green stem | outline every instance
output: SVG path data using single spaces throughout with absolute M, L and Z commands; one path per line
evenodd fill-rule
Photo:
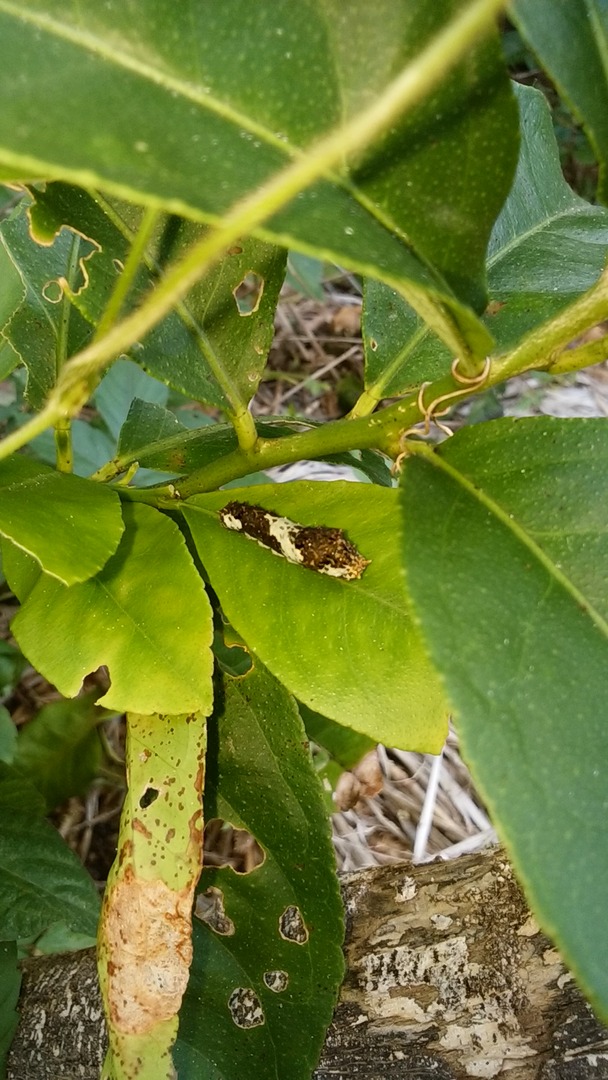
M 546 369 L 556 373 L 559 354 L 565 351 L 570 343 L 584 332 L 606 319 L 608 312 L 608 269 L 604 271 L 593 287 L 548 322 L 538 327 L 525 337 L 515 349 L 497 362 L 494 374 L 497 382 L 530 369 Z M 574 370 L 573 366 L 565 370 Z
M 548 366 L 546 370 L 553 375 L 561 375 L 585 368 L 604 361 L 608 359 L 608 335 L 596 340 L 574 348 L 564 350 L 557 359 Z
M 436 36 L 427 48 L 398 75 L 368 108 L 332 132 L 313 147 L 298 154 L 295 160 L 255 191 L 237 203 L 227 214 L 218 228 L 194 245 L 182 260 L 170 271 L 138 309 L 112 328 L 102 340 L 94 341 L 67 364 L 49 402 L 50 407 L 69 412 L 77 411 L 88 398 L 90 387 L 109 363 L 143 337 L 180 301 L 224 250 L 244 234 L 249 234 L 304 189 L 356 151 L 366 146 L 402 114 L 410 110 L 429 94 L 482 36 L 488 33 L 505 0 L 475 0 Z M 13 437 L 13 444 L 25 445 L 31 436 L 31 424 L 25 424 Z M 0 458 L 7 454 L 6 445 L 0 445 Z
M 384 367 L 380 376 L 376 381 L 366 388 L 355 403 L 349 414 L 349 418 L 357 418 L 369 415 L 374 411 L 379 403 L 386 395 L 386 391 L 396 373 L 400 371 L 407 356 L 413 352 L 429 331 L 428 325 L 423 325 L 412 335 L 389 363 Z M 477 373 L 466 370 L 467 375 Z
M 61 303 L 61 312 L 57 337 L 56 360 L 56 382 L 67 359 L 68 351 L 69 328 L 72 306 L 70 292 L 74 284 L 79 261 L 80 243 L 80 236 L 74 233 L 69 254 L 65 281 L 68 288 L 64 287 Z M 73 455 L 71 425 L 70 417 L 63 415 L 56 421 L 55 428 L 56 462 L 58 471 L 68 473 L 73 472 Z
M 131 289 L 140 266 L 145 257 L 146 250 L 161 212 L 156 208 L 147 208 L 138 231 L 134 236 L 127 259 L 121 272 L 93 337 L 94 342 L 102 339 L 116 322 L 127 296 Z
M 227 416 L 234 426 L 239 444 L 248 450 L 255 440 L 255 431 L 248 413 L 248 407 L 231 375 L 217 354 L 204 328 L 194 317 L 184 301 L 180 300 L 175 306 L 175 312 L 191 335 L 196 345 L 222 391 L 227 403 Z M 98 191 L 92 191 L 91 195 L 97 201 L 116 228 L 129 243 L 134 243 L 135 233 Z M 150 273 L 160 278 L 165 270 L 159 263 L 144 252 L 143 261 Z

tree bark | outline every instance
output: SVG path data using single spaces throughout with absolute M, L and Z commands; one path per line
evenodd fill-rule
M 564 967 L 555 948 L 540 933 L 502 852 L 493 852 L 419 866 L 404 863 L 345 875 L 342 884 L 347 920 L 345 951 L 348 970 L 332 1024 L 314 1080 L 445 1080 L 494 1077 L 508 1071 L 510 1080 L 608 1080 L 608 1029 L 601 1026 Z M 98 1080 L 106 1044 L 93 950 L 81 953 L 31 959 L 25 963 L 19 1027 L 9 1056 L 8 1080 Z

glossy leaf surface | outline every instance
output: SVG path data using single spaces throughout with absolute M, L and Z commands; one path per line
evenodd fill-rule
M 533 0 L 515 0 L 512 4 L 513 15 L 520 30 L 537 55 L 561 94 L 570 104 L 584 125 L 601 163 L 599 196 L 604 203 L 608 202 L 608 53 L 608 11 L 605 0 L 553 0 L 549 20 L 542 5 Z
M 608 786 L 608 731 L 602 709 L 608 670 L 608 434 L 604 422 L 542 419 L 495 422 L 463 430 L 433 455 L 406 460 L 403 473 L 404 555 L 409 585 L 431 654 L 443 674 L 467 758 L 544 929 L 552 935 L 598 1010 L 608 1016 L 605 914 L 608 904 Z
M 118 496 L 113 491 L 70 474 L 59 473 L 26 457 L 15 456 L 0 463 L 0 533 L 27 554 L 33 556 L 46 573 L 68 585 L 87 580 L 103 567 L 117 547 L 124 529 Z
M 411 615 L 410 602 L 402 582 L 398 493 L 394 490 L 345 482 L 323 483 L 301 482 L 229 491 L 193 497 L 182 507 L 200 556 L 229 621 L 287 688 L 313 709 L 389 745 L 438 752 L 446 734 L 447 710 L 439 684 Z M 342 528 L 364 557 L 372 561 L 359 580 L 339 580 L 290 563 L 246 537 L 221 526 L 217 512 L 230 498 L 260 505 L 299 524 Z
M 1 160 L 19 176 L 39 171 L 214 221 L 239 199 L 275 175 L 321 135 L 366 106 L 463 6 L 460 0 L 400 2 L 381 0 L 372 13 L 365 0 L 353 0 L 348 10 L 333 0 L 308 0 L 303 4 L 192 3 L 178 7 L 145 0 L 135 10 L 115 2 L 101 6 L 91 0 L 80 5 L 76 19 L 56 0 L 30 0 L 27 9 L 5 0 L 0 7 L 0 92 L 8 104 L 0 123 Z M 447 76 L 430 100 L 392 128 L 388 137 L 351 164 L 349 176 L 321 180 L 270 218 L 263 236 L 400 284 L 454 346 L 462 330 L 478 352 L 488 347 L 477 323 L 451 296 L 443 275 L 463 300 L 479 307 L 483 296 L 483 254 L 490 226 L 510 186 L 516 151 L 515 117 L 502 63 L 494 39 L 470 49 L 463 64 Z M 27 77 L 13 111 L 11 88 L 25 70 Z M 38 124 L 39 101 L 45 99 L 45 125 Z
M 342 953 L 343 916 L 326 811 L 308 752 L 305 732 L 292 699 L 255 659 L 253 668 L 242 679 L 224 678 L 217 716 L 210 722 L 205 818 L 218 818 L 253 835 L 263 850 L 264 862 L 248 874 L 237 874 L 230 867 L 204 869 L 200 881 L 194 937 L 195 952 L 189 988 L 182 1008 L 175 1060 L 179 1076 L 245 1076 L 263 1080 L 288 1077 L 292 1080 L 310 1080 L 331 1015 L 343 973 Z
M 563 309 L 593 285 L 603 269 L 608 253 L 608 210 L 588 203 L 571 191 L 562 174 L 549 108 L 541 92 L 522 86 L 515 88 L 520 107 L 521 129 L 520 155 L 514 186 L 494 226 L 488 251 L 488 285 L 490 301 L 484 320 L 501 350 L 513 346 L 524 334 Z M 401 393 L 418 385 L 423 379 L 435 379 L 449 370 L 452 354 L 430 333 L 415 313 L 396 292 L 372 280 L 366 284 L 363 331 L 366 360 L 366 385 L 375 387 L 380 397 Z
M 211 611 L 202 583 L 177 527 L 167 517 L 144 505 L 124 505 L 125 533 L 117 552 L 94 579 L 68 588 L 43 574 L 11 626 L 27 658 L 67 697 L 76 695 L 85 676 L 103 664 L 109 667 L 111 687 L 98 703 L 119 711 L 134 710 L 144 712 L 207 709 L 211 706 Z

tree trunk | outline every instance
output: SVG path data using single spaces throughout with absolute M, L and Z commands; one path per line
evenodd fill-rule
M 346 944 L 347 976 L 314 1080 L 444 1080 L 469 1077 L 489 1078 L 508 1071 L 510 1080 L 608 1080 L 608 1029 L 601 1027 L 562 964 L 556 949 L 543 937 L 530 914 L 504 854 L 496 852 L 418 866 L 404 864 L 367 870 L 344 876 L 342 885 L 347 917 Z M 97 1080 L 105 1051 L 105 1038 L 93 950 L 82 953 L 31 959 L 25 965 L 20 1024 L 9 1057 L 8 1080 Z

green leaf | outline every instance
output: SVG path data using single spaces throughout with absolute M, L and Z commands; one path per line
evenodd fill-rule
M 120 431 L 118 446 L 118 457 L 131 457 L 134 461 L 145 456 L 146 449 L 187 430 L 178 420 L 174 413 L 157 404 L 135 397 L 131 402 L 128 414 Z
M 16 942 L 3 940 L 0 944 L 0 1077 L 6 1077 L 6 1061 L 9 1049 L 19 1021 L 19 1015 L 16 1007 L 18 1002 L 21 984 L 21 974 L 18 963 L 18 952 Z
M 0 639 L 0 698 L 4 698 L 8 697 L 18 683 L 22 673 L 28 663 L 17 648 L 10 643 Z
M 7 104 L 0 118 L 1 161 L 19 176 L 38 171 L 215 222 L 227 209 L 275 175 L 320 136 L 369 103 L 463 6 L 463 0 L 378 1 L 372 13 L 366 0 L 351 0 L 347 13 L 338 0 L 220 5 L 208 0 L 194 8 L 171 5 L 159 11 L 156 0 L 143 0 L 134 8 L 84 2 L 75 23 L 56 0 L 32 0 L 27 9 L 7 0 L 0 7 L 0 92 Z M 510 186 L 516 153 L 515 114 L 495 36 L 474 46 L 425 103 L 392 127 L 389 135 L 350 164 L 350 172 L 319 181 L 271 217 L 260 233 L 264 238 L 390 281 L 402 289 L 455 349 L 465 349 L 462 334 L 479 354 L 488 350 L 488 340 L 475 319 L 454 298 L 443 276 L 466 303 L 482 304 L 484 251 L 490 227 Z M 45 124 L 39 124 L 40 101 L 45 100 Z M 11 91 L 20 79 L 18 101 Z
M 27 398 L 32 407 L 40 410 L 56 381 L 58 364 L 65 358 L 58 355 L 63 337 L 68 354 L 74 353 L 84 346 L 90 335 L 90 328 L 64 295 L 64 282 L 68 280 L 75 292 L 86 282 L 85 262 L 95 249 L 92 243 L 70 230 L 63 229 L 51 243 L 38 244 L 30 233 L 27 200 L 22 200 L 13 215 L 0 224 L 0 267 L 12 262 L 10 293 L 13 303 L 5 295 L 0 302 L 0 329 L 19 359 L 26 365 L 28 371 Z M 17 286 L 17 276 L 22 284 Z
M 353 730 L 338 724 L 315 712 L 302 703 L 297 704 L 308 736 L 319 746 L 326 750 L 333 760 L 344 770 L 352 769 L 366 754 L 376 748 L 377 742 Z
M 118 495 L 110 489 L 70 474 L 60 473 L 24 457 L 15 456 L 0 463 L 0 534 L 27 553 L 33 556 L 46 572 L 67 585 L 85 581 L 102 568 L 117 547 L 123 530 Z
M 166 386 L 152 378 L 132 361 L 123 359 L 114 363 L 101 382 L 94 395 L 94 403 L 111 435 L 117 439 L 128 414 L 132 401 L 139 398 L 161 405 L 166 405 L 169 392 Z
M 447 707 L 412 616 L 401 573 L 398 491 L 348 482 L 321 483 L 301 482 L 229 491 L 230 498 L 260 505 L 301 524 L 343 528 L 365 558 L 372 560 L 360 580 L 347 581 L 330 577 L 286 561 L 244 536 L 221 526 L 217 511 L 230 500 L 226 492 L 195 496 L 181 507 L 195 543 L 226 616 L 248 644 L 286 687 L 313 709 L 389 745 L 438 752 L 446 734 Z
M 11 764 L 13 760 L 16 748 L 17 740 L 17 730 L 7 709 L 2 705 L 0 705 L 0 761 L 6 763 Z
M 128 789 L 120 822 L 117 856 L 107 880 L 100 922 L 97 953 L 99 980 L 108 1026 L 109 1049 L 102 1075 L 118 1080 L 177 1080 L 171 1064 L 171 1049 L 177 1035 L 179 1010 L 188 979 L 190 963 L 191 910 L 202 861 L 203 839 L 202 803 L 205 767 L 206 716 L 192 712 L 180 715 L 127 715 L 126 761 Z
M 330 1021 L 343 972 L 341 949 L 343 916 L 327 817 L 307 749 L 306 736 L 293 700 L 256 660 L 250 672 L 240 679 L 225 677 L 221 705 L 209 728 L 210 747 L 205 798 L 205 818 L 218 817 L 238 828 L 245 828 L 259 841 L 265 862 L 248 874 L 237 874 L 230 868 L 203 868 L 194 933 L 194 958 L 189 986 L 182 1006 L 175 1062 L 179 1076 L 254 1077 L 258 1080 L 309 1080 L 321 1048 L 324 1032 Z M 234 932 L 222 933 L 200 918 L 210 889 L 220 896 Z M 240 992 L 260 1007 L 256 1027 L 237 1026 L 228 1004 Z M 291 909 L 293 930 L 301 918 L 302 942 L 280 931 L 282 917 Z M 230 931 L 230 922 L 218 929 Z
M 604 0 L 552 0 L 550 20 L 546 18 L 546 11 L 534 0 L 512 0 L 512 13 L 518 27 L 550 75 L 561 96 L 566 99 L 585 126 L 601 165 L 599 195 L 603 202 L 608 202 L 608 46 L 608 11 Z
M 108 666 L 112 685 L 98 703 L 118 711 L 159 712 L 186 712 L 209 709 L 211 702 L 211 610 L 201 581 L 178 527 L 161 513 L 143 505 L 123 505 L 125 532 L 118 550 L 95 578 L 69 588 L 43 574 L 12 623 L 13 633 L 30 662 L 68 698 L 77 695 L 84 677 L 104 664 Z
M 247 404 L 257 387 L 273 337 L 275 308 L 284 276 L 287 252 L 250 236 L 231 247 L 224 258 L 191 291 L 186 300 L 131 350 L 132 359 L 160 380 L 196 399 L 234 411 L 238 399 Z M 87 265 L 87 288 L 71 295 L 75 306 L 87 320 L 97 326 L 116 282 L 117 272 L 125 261 L 133 235 L 133 207 L 119 202 L 107 203 L 65 184 L 55 182 L 36 194 L 31 213 L 36 236 L 47 243 L 64 224 L 93 239 L 100 250 Z M 165 405 L 167 398 L 166 388 L 152 382 L 141 370 L 134 378 L 130 365 L 123 361 L 113 366 L 94 397 L 97 405 L 113 435 L 117 435 L 134 395 Z M 129 304 L 131 308 L 154 286 L 168 258 L 178 258 L 204 233 L 204 227 L 169 215 L 164 221 L 137 275 Z M 248 301 L 247 284 L 253 288 Z
M 99 908 L 99 899 L 93 882 L 77 858 L 50 824 L 31 813 L 14 812 L 20 802 L 30 804 L 28 781 L 5 781 L 5 774 L 0 774 L 0 809 L 2 813 L 0 832 L 0 924 L 7 939 L 26 938 L 41 932 L 54 923 L 62 921 L 73 930 L 95 935 Z
M 403 472 L 404 554 L 409 586 L 431 655 L 444 678 L 468 761 L 544 929 L 553 936 L 598 1011 L 608 1017 L 608 971 L 605 961 L 605 914 L 608 907 L 608 844 L 605 764 L 608 760 L 608 731 L 602 711 L 608 664 L 608 434 L 604 421 L 542 419 L 494 422 L 465 429 L 435 452 L 406 459 Z
M 26 817 L 43 817 L 46 810 L 44 800 L 32 783 L 10 765 L 0 762 L 0 816 L 15 814 Z
M 608 210 L 585 202 L 572 191 L 563 178 L 549 108 L 543 94 L 528 87 L 516 86 L 521 122 L 521 142 L 519 162 L 513 188 L 494 226 L 488 251 L 488 285 L 491 302 L 483 318 L 501 350 L 511 348 L 526 333 L 561 311 L 594 284 L 604 267 L 608 250 Z M 425 379 L 435 379 L 449 371 L 452 356 L 396 292 L 372 280 L 366 284 L 363 323 L 367 387 L 373 387 L 378 397 L 395 395 L 412 389 Z
M 519 164 L 513 189 L 494 227 L 488 251 L 488 280 L 491 305 L 485 321 L 501 348 L 508 348 L 527 332 L 555 315 L 591 287 L 603 271 L 608 251 L 608 210 L 588 203 L 573 192 L 563 178 L 549 107 L 543 94 L 530 88 L 519 86 L 517 92 L 520 108 L 522 138 Z
M 96 691 L 75 700 L 54 702 L 47 705 L 20 731 L 13 766 L 23 772 L 46 800 L 47 807 L 50 811 L 71 796 L 83 794 L 97 774 L 103 757 L 97 729 L 105 713 L 94 704 L 97 695 Z
M 7 378 L 20 363 L 20 358 L 9 341 L 0 335 L 0 379 L 3 380 Z
M 23 603 L 40 577 L 42 573 L 39 563 L 32 557 L 10 542 L 0 537 L 0 546 L 2 554 L 3 571 L 7 582 L 12 591 L 19 601 Z

